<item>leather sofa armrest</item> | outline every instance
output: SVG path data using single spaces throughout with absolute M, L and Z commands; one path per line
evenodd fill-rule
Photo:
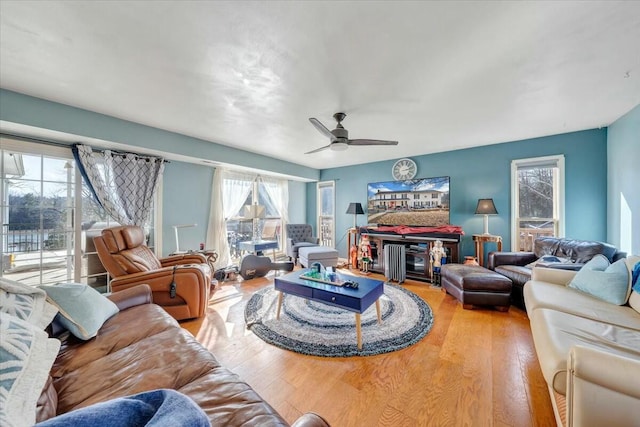
M 532 273 L 531 280 L 545 282 L 553 284 L 565 286 L 569 284 L 575 275 L 577 271 L 540 267 L 537 266 L 532 269 Z
M 536 261 L 537 258 L 533 252 L 490 252 L 488 255 L 488 262 L 487 266 L 490 270 L 494 270 L 496 266 L 504 265 L 508 265 L 525 266 L 530 263 Z
M 162 267 L 166 267 L 175 265 L 194 264 L 198 264 L 207 263 L 206 258 L 203 254 L 197 253 L 186 253 L 184 254 L 179 254 L 166 257 L 159 259 Z
M 640 378 L 640 360 L 622 356 L 592 348 L 574 346 L 570 350 L 567 362 L 567 427 L 593 425 L 635 425 L 640 419 L 640 381 L 634 380 Z
M 323 418 L 319 415 L 311 412 L 308 412 L 299 417 L 292 425 L 292 427 L 330 427 L 330 424 Z
M 151 288 L 146 284 L 141 284 L 121 291 L 110 294 L 107 298 L 109 299 L 117 305 L 120 311 L 139 305 L 146 304 L 150 304 L 152 301 L 152 295 Z

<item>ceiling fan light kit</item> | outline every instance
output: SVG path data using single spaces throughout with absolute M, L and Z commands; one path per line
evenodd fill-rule
M 312 154 L 329 148 L 333 151 L 344 151 L 351 145 L 365 146 L 382 145 L 397 145 L 398 141 L 377 140 L 369 139 L 354 139 L 352 140 L 348 138 L 348 131 L 343 127 L 341 123 L 347 115 L 341 111 L 332 115 L 337 122 L 336 128 L 334 130 L 330 130 L 325 126 L 316 118 L 310 118 L 309 120 L 319 132 L 330 139 L 330 144 L 326 146 L 304 153 L 307 154 Z

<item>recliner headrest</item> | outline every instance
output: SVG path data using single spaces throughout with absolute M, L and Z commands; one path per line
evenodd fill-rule
M 110 253 L 114 254 L 126 249 L 130 249 L 142 245 L 144 242 L 144 232 L 140 226 L 121 226 L 102 230 L 102 236 L 106 246 Z

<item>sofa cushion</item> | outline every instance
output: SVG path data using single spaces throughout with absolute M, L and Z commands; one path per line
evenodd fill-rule
M 567 362 L 570 349 L 575 345 L 580 345 L 636 359 L 640 358 L 640 333 L 636 330 L 629 329 L 549 309 L 537 309 L 530 316 L 532 333 L 536 350 L 545 381 L 557 392 L 566 395 L 567 372 Z
M 531 276 L 531 269 L 527 267 L 523 266 L 511 265 L 499 265 L 501 266 L 496 266 L 494 271 L 510 279 L 514 285 L 522 287 L 526 282 L 530 280 Z
M 544 265 L 553 264 L 571 264 L 574 262 L 569 258 L 558 257 L 554 255 L 544 255 L 535 261 L 526 265 L 529 268 L 533 268 L 539 264 L 546 264 Z
M 97 332 L 106 320 L 115 314 L 119 311 L 118 307 L 111 301 L 86 284 L 70 283 L 66 283 L 53 286 L 40 286 L 47 294 L 47 299 L 58 308 L 59 312 L 56 318 L 66 328 L 74 335 L 80 339 L 87 340 L 95 336 Z
M 611 264 L 605 256 L 601 255 L 596 255 L 593 259 L 586 263 L 582 269 L 577 273 L 568 286 L 583 292 L 587 293 L 612 304 L 621 305 L 626 303 L 629 295 L 630 288 L 629 273 L 624 259 Z
M 585 263 L 592 259 L 596 254 L 602 254 L 612 262 L 616 251 L 614 246 L 604 243 L 592 241 L 588 241 L 568 239 L 561 239 L 554 237 L 538 237 L 534 243 L 534 251 L 537 257 L 545 255 L 553 255 L 565 258 L 569 258 L 576 263 Z
M 43 329 L 49 325 L 58 311 L 57 308 L 46 301 L 46 293 L 42 290 L 36 287 L 23 284 L 19 282 L 8 280 L 4 278 L 0 278 L 0 312 L 5 312 L 26 321 Z
M 634 311 L 631 307 L 614 305 L 587 294 L 565 286 L 541 281 L 531 280 L 524 287 L 524 296 L 527 312 L 531 315 L 536 309 L 552 309 L 572 314 L 581 317 L 640 331 L 640 313 Z
M 122 311 L 107 321 L 94 340 L 83 343 L 72 337 L 63 342 L 63 347 L 52 371 L 59 398 L 59 414 L 103 401 L 159 388 L 173 389 L 190 396 L 204 411 L 213 425 L 286 425 L 285 421 L 247 384 L 239 380 L 238 376 L 220 365 L 214 356 L 157 305 L 143 305 Z M 87 378 L 100 378 L 102 381 L 88 381 Z
M 60 342 L 55 339 L 50 339 L 46 332 L 26 321 L 6 313 L 0 312 L 0 387 L 0 425 L 20 427 L 33 425 L 36 421 L 36 410 L 38 400 L 49 376 L 49 372 L 60 347 Z
M 178 322 L 167 314 L 160 306 L 153 304 L 144 304 L 121 311 L 106 321 L 94 339 L 87 341 L 83 341 L 71 335 L 62 337 L 62 346 L 51 372 L 52 376 L 56 378 L 62 377 L 69 372 L 73 371 L 94 360 L 99 359 L 149 337 L 179 327 Z M 144 327 L 133 327 L 136 325 L 144 325 Z

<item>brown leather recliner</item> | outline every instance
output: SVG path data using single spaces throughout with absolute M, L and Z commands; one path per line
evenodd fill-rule
M 196 253 L 181 254 L 160 259 L 144 244 L 144 232 L 139 226 L 121 226 L 103 230 L 100 236 L 94 238 L 95 247 L 102 263 L 112 278 L 110 284 L 113 292 L 124 290 L 139 284 L 147 284 L 151 287 L 153 302 L 161 306 L 173 317 L 177 320 L 189 319 L 203 316 L 208 303 L 212 274 L 204 256 Z

